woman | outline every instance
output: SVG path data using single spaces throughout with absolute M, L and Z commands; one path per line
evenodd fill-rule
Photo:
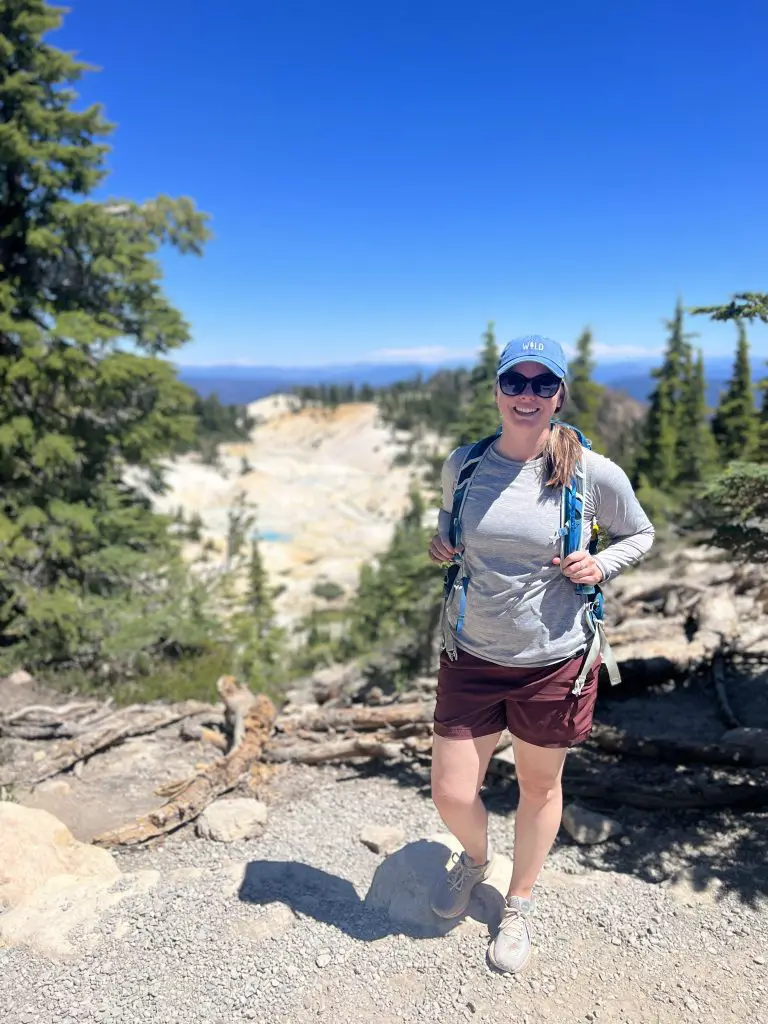
M 464 851 L 432 892 L 432 909 L 446 919 L 465 913 L 473 887 L 488 875 L 492 856 L 487 839 L 487 815 L 479 795 L 489 761 L 504 728 L 511 732 L 520 797 L 515 823 L 514 867 L 501 925 L 487 952 L 491 965 L 508 974 L 522 970 L 530 956 L 534 885 L 558 830 L 562 811 L 561 777 L 567 748 L 587 738 L 591 729 L 600 659 L 593 665 L 580 692 L 571 692 L 593 636 L 585 620 L 585 599 L 576 589 L 577 584 L 599 584 L 638 561 L 651 547 L 655 531 L 635 497 L 626 474 L 608 459 L 583 449 L 574 431 L 552 419 L 567 399 L 565 356 L 558 342 L 536 336 L 512 340 L 500 355 L 494 392 L 503 429 L 474 472 L 461 516 L 461 548 L 451 547 L 448 530 L 456 478 L 470 445 L 453 451 L 442 468 L 443 504 L 429 550 L 431 560 L 441 564 L 461 553 L 464 575 L 470 578 L 462 620 L 452 601 L 447 610 L 448 652 L 441 656 L 435 717 L 432 774 L 432 797 L 445 825 L 457 837 Z M 583 536 L 588 540 L 593 520 L 610 536 L 611 544 L 596 556 L 582 549 L 559 559 L 560 496 L 581 458 L 587 465 Z

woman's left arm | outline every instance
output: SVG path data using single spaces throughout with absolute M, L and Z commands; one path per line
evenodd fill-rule
M 590 462 L 592 480 L 590 489 L 595 502 L 594 515 L 601 530 L 607 533 L 611 541 L 608 547 L 593 558 L 603 573 L 603 580 L 611 579 L 624 569 L 638 562 L 651 549 L 655 534 L 654 528 L 641 506 L 626 474 L 618 465 L 603 457 L 591 457 Z

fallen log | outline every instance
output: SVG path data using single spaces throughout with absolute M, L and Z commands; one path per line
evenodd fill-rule
M 613 786 L 587 781 L 563 778 L 563 788 L 566 795 L 607 802 L 617 805 L 624 804 L 642 809 L 655 810 L 711 809 L 720 808 L 755 808 L 768 806 L 768 786 L 755 783 L 723 784 L 713 784 L 696 788 L 688 788 L 682 785 L 673 785 L 662 791 L 657 788 L 628 784 Z
M 300 763 L 309 765 L 336 762 L 362 758 L 390 760 L 396 758 L 402 753 L 404 743 L 394 742 L 385 735 L 360 736 L 317 743 L 310 742 L 296 743 L 284 746 L 271 746 L 265 750 L 264 757 L 266 761 Z
M 75 738 L 58 742 L 51 753 L 47 754 L 43 760 L 37 763 L 31 778 L 25 778 L 25 783 L 35 785 L 70 768 L 94 755 L 131 737 L 149 734 L 180 720 L 209 710 L 210 706 L 198 701 L 188 701 L 166 706 L 132 706 L 113 713 L 95 729 Z M 17 781 L 11 776 L 10 782 Z
M 257 695 L 243 721 L 241 742 L 227 754 L 203 768 L 183 784 L 167 803 L 134 822 L 94 837 L 93 843 L 102 846 L 137 845 L 170 832 L 196 819 L 209 803 L 221 795 L 235 788 L 261 758 L 265 744 L 273 728 L 277 710 L 267 696 Z M 224 692 L 220 691 L 226 703 L 227 698 Z
M 592 773 L 567 766 L 562 779 L 564 795 L 616 805 L 625 805 L 648 810 L 670 810 L 760 807 L 768 806 L 768 788 L 762 772 L 761 781 L 698 783 L 672 782 L 661 789 L 657 785 L 649 786 L 622 781 L 608 775 L 605 782 L 597 781 Z M 488 774 L 516 781 L 516 772 L 514 764 L 493 756 L 488 767 Z
M 58 706 L 32 705 L 4 715 L 0 714 L 0 736 L 26 740 L 57 739 L 67 739 L 84 733 L 98 721 L 114 713 L 110 701 L 106 705 L 99 701 L 86 701 L 66 704 Z
M 297 728 L 313 731 L 375 730 L 387 727 L 402 727 L 432 721 L 435 704 L 434 700 L 407 703 L 394 703 L 389 705 L 368 707 L 363 705 L 317 713 L 302 719 L 296 724 Z
M 689 741 L 658 737 L 645 738 L 631 735 L 611 726 L 594 723 L 587 745 L 594 745 L 609 753 L 666 763 L 681 764 L 737 765 L 755 767 L 766 763 L 758 751 L 752 752 L 747 749 L 738 749 L 732 744 L 717 743 L 701 744 Z

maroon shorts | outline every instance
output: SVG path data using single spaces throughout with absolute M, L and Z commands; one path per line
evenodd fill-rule
M 508 729 L 515 736 L 534 745 L 545 747 L 568 747 L 586 739 L 591 731 L 600 663 L 600 657 L 590 670 L 581 694 L 577 697 L 571 692 L 585 657 L 584 653 L 550 666 L 512 668 L 489 662 L 459 649 L 454 662 L 445 653 L 441 654 L 434 725 L 434 732 L 439 736 L 458 739 L 481 737 Z

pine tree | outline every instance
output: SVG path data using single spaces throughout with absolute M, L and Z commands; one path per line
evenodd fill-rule
M 678 423 L 676 454 L 676 481 L 681 484 L 696 484 L 708 478 L 717 466 L 717 448 L 707 416 L 706 390 L 703 355 L 699 350 L 695 362 L 690 348 L 685 357 L 680 413 Z
M 167 566 L 171 553 L 165 521 L 151 513 L 149 501 L 125 483 L 125 469 L 131 466 L 157 481 L 159 460 L 193 435 L 192 396 L 163 356 L 189 340 L 188 326 L 162 293 L 156 253 L 163 244 L 198 255 L 208 235 L 204 218 L 189 199 L 158 198 L 142 205 L 129 201 L 94 202 L 87 197 L 105 178 L 106 137 L 111 131 L 98 106 L 76 110 L 73 86 L 87 68 L 42 38 L 60 24 L 61 14 L 42 0 L 8 0 L 0 6 L 0 143 L 3 172 L 0 176 L 0 637 L 3 645 L 34 643 L 39 658 L 99 663 L 117 630 L 151 630 L 145 613 L 132 620 L 128 606 L 131 599 L 155 607 L 168 586 Z
M 762 393 L 762 401 L 758 424 L 758 437 L 755 455 L 756 461 L 764 463 L 768 462 L 768 376 L 761 381 L 759 386 Z
M 577 355 L 569 365 L 568 372 L 569 398 L 566 418 L 576 426 L 588 437 L 594 441 L 597 434 L 597 425 L 596 421 L 602 390 L 592 379 L 595 367 L 592 348 L 593 342 L 591 330 L 586 327 L 576 343 Z
M 258 624 L 260 631 L 265 631 L 271 627 L 274 617 L 273 591 L 268 582 L 257 537 L 251 537 L 250 549 L 247 570 L 247 595 L 246 602 L 251 615 Z
M 768 555 L 768 467 L 751 462 L 733 461 L 727 470 L 710 482 L 695 509 L 699 525 L 713 530 L 709 542 L 727 551 L 731 559 L 741 563 L 763 566 Z
M 670 332 L 662 365 L 653 375 L 657 384 L 651 396 L 646 423 L 645 447 L 638 459 L 637 473 L 654 487 L 667 490 L 673 487 L 677 478 L 678 439 L 685 384 L 684 378 L 685 368 L 691 361 L 689 337 L 683 330 L 684 314 L 682 304 L 678 301 L 673 319 L 666 324 Z
M 471 372 L 469 384 L 470 394 L 466 409 L 456 430 L 454 445 L 467 444 L 493 433 L 498 429 L 500 418 L 493 391 L 498 366 L 499 352 L 496 341 L 493 322 L 489 322 L 486 330 L 483 335 L 483 345 L 478 362 Z
M 651 398 L 650 405 L 646 420 L 645 446 L 639 458 L 639 472 L 652 486 L 668 490 L 672 485 L 676 476 L 677 433 L 673 390 L 669 382 L 660 378 Z
M 720 306 L 696 307 L 690 311 L 695 315 L 707 315 L 712 319 L 718 321 L 749 321 L 758 320 L 768 324 L 768 293 L 750 292 L 735 294 L 729 303 Z
M 712 424 L 712 429 L 723 461 L 749 460 L 757 447 L 758 435 L 758 424 L 752 384 L 747 331 L 739 319 L 736 323 L 738 332 L 738 342 L 732 375 L 718 405 Z

